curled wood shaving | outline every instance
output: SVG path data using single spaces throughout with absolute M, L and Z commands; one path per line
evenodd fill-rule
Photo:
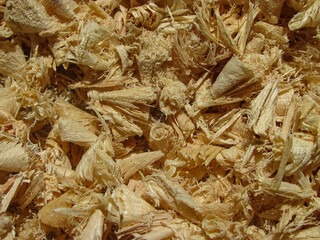
M 319 1 L 310 1 L 310 3 L 306 4 L 305 9 L 302 11 L 296 14 L 290 21 L 288 25 L 290 30 L 294 31 L 305 27 L 314 27 L 319 25 L 320 21 L 320 5 Z

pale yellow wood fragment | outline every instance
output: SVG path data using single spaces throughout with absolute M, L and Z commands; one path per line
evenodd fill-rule
M 148 118 L 149 115 L 144 112 L 137 109 L 123 108 L 127 111 L 125 112 L 130 112 L 130 116 L 126 116 L 123 112 L 118 110 L 115 106 L 103 105 L 99 103 L 95 102 L 94 104 L 91 108 L 102 113 L 103 118 L 109 121 L 113 124 L 114 124 L 116 128 L 112 128 L 112 132 L 114 136 L 114 138 L 118 141 L 122 141 L 128 137 L 129 136 L 133 136 L 137 135 L 139 136 L 143 135 L 143 131 L 140 126 L 137 125 L 134 120 L 135 117 L 140 117 L 142 114 L 142 118 Z M 132 114 L 132 112 L 135 113 L 139 113 L 137 114 Z
M 57 135 L 61 138 L 61 141 L 66 142 L 71 142 L 82 146 L 89 147 L 96 141 L 98 137 L 82 124 L 71 119 L 61 118 L 58 121 Z
M 17 100 L 18 94 L 17 95 L 18 89 L 14 86 L 6 88 L 1 88 L 0 91 L 0 111 L 2 112 L 1 116 L 2 115 L 1 119 L 4 119 L 1 121 L 5 122 L 5 120 L 9 120 L 11 118 L 15 117 L 21 106 Z
M 246 164 L 250 161 L 250 159 L 253 155 L 253 151 L 255 150 L 255 146 L 253 145 L 249 145 L 249 147 L 248 147 L 246 152 L 243 158 L 242 165 L 241 163 L 241 168 L 244 168 Z
M 90 217 L 88 222 L 86 226 L 78 237 L 74 238 L 77 240 L 102 240 L 104 235 L 105 226 L 104 221 L 105 223 L 105 217 L 101 210 L 97 209 L 92 213 L 92 214 Z
M 35 0 L 28 0 L 24 1 L 14 0 L 9 0 L 6 5 L 5 16 L 6 23 L 9 25 L 12 30 L 16 32 L 29 33 L 38 33 L 51 27 L 52 23 L 50 17 L 42 4 Z
M 171 150 L 176 146 L 174 146 L 176 141 L 173 128 L 169 125 L 162 123 L 155 123 L 151 125 L 151 127 L 149 135 L 148 140 L 152 149 L 155 150 L 160 150 L 164 152 L 167 152 Z
M 299 172 L 300 171 L 304 170 L 313 163 L 312 157 L 315 151 L 315 143 L 312 141 L 310 141 L 295 137 L 293 137 L 292 150 L 292 162 L 291 162 L 286 165 L 285 174 L 287 176 L 289 176 Z
M 239 52 L 239 51 L 238 47 L 237 47 L 235 42 L 230 33 L 226 27 L 220 15 L 219 8 L 215 8 L 214 11 L 217 21 L 217 22 L 220 32 L 222 38 L 224 43 L 226 46 L 227 47 L 231 48 L 234 53 L 238 54 Z
M 192 167 L 199 166 L 204 166 L 202 165 L 208 166 L 217 156 L 224 148 L 219 146 L 210 145 L 204 144 L 203 145 L 193 144 L 188 143 L 187 145 L 178 152 L 178 157 L 184 160 L 187 167 L 194 168 Z M 175 161 L 179 167 L 179 164 L 176 159 Z
M 113 151 L 114 150 L 111 144 L 110 138 L 111 136 L 107 133 L 102 133 L 99 137 L 91 146 L 82 157 L 79 163 L 76 168 L 76 173 L 79 178 L 84 180 L 93 181 L 96 179 L 106 183 L 114 185 L 118 182 L 120 182 L 120 175 L 116 164 L 114 160 L 112 159 Z
M 217 98 L 218 97 L 227 91 L 234 87 L 241 82 L 245 80 L 248 80 L 253 77 L 253 74 L 251 70 L 243 64 L 241 60 L 236 56 L 233 56 L 228 62 L 223 69 L 211 87 L 211 94 L 213 98 Z
M 57 98 L 54 105 L 55 113 L 60 117 L 65 119 L 69 119 L 75 122 L 79 122 L 80 123 L 86 127 L 93 133 L 94 133 L 99 130 L 98 129 L 98 118 L 84 111 L 65 101 L 60 98 Z
M 186 218 L 196 223 L 199 221 L 198 216 L 199 218 L 199 213 L 196 208 L 196 204 L 192 198 L 182 187 L 179 183 L 173 181 L 168 179 L 162 172 L 158 174 L 154 174 L 150 176 L 148 181 L 147 186 L 150 191 L 151 196 L 154 197 L 154 195 L 161 200 L 160 203 L 164 208 L 173 209 Z
M 135 234 L 136 235 L 136 239 L 151 240 L 162 240 L 167 239 L 174 236 L 174 230 L 173 230 L 169 227 L 164 226 L 162 227 L 153 227 L 151 231 L 147 233 L 142 235 L 143 236 L 137 236 L 139 235 Z
M 288 108 L 292 100 L 292 98 L 294 94 L 294 90 L 292 89 L 290 89 L 290 90 L 282 92 L 279 92 L 278 100 L 276 104 L 276 108 L 275 113 L 277 116 L 285 116 L 288 110 Z
M 294 124 L 295 117 L 297 114 L 297 104 L 298 98 L 295 94 L 292 98 L 288 109 L 282 124 L 281 132 L 280 134 L 285 137 L 285 136 L 289 135 L 292 128 L 293 122 Z
M 286 138 L 284 146 L 280 160 L 280 164 L 278 169 L 277 174 L 273 181 L 272 185 L 275 190 L 277 190 L 280 188 L 282 180 L 284 176 L 285 172 L 285 166 L 286 166 L 288 161 L 291 156 L 292 142 L 292 135 L 288 135 Z
M 233 217 L 236 211 L 237 211 L 233 205 L 229 203 L 221 203 L 217 201 L 216 202 L 212 202 L 207 204 L 197 204 L 197 209 L 204 219 L 208 214 L 214 212 L 217 217 L 223 219 L 227 220 L 231 220 Z
M 318 226 L 314 226 L 305 229 L 299 230 L 291 234 L 287 237 L 283 238 L 285 240 L 311 240 L 318 239 L 320 235 L 320 227 Z
M 36 175 L 32 178 L 31 183 L 27 190 L 26 191 L 19 199 L 18 203 L 20 204 L 20 208 L 23 209 L 27 207 L 36 196 L 43 188 L 45 184 L 44 179 L 44 175 L 42 172 L 38 172 L 40 173 L 34 174 Z
M 189 137 L 191 137 L 195 129 L 195 126 L 191 119 L 189 118 L 187 114 L 185 114 L 182 110 L 177 113 L 177 114 L 170 116 L 169 115 L 168 121 L 169 119 L 169 124 L 172 126 L 175 131 L 182 146 L 186 144 L 186 142 L 185 140 Z
M 48 9 L 56 14 L 60 17 L 64 19 L 73 19 L 75 18 L 75 14 L 74 10 L 78 7 L 78 5 L 75 1 L 71 0 L 45 0 L 44 3 Z
M 160 8 L 155 4 L 152 2 L 139 6 L 130 9 L 127 14 L 127 21 L 135 26 L 137 26 L 141 25 L 149 29 L 155 29 L 159 24 L 162 18 L 162 12 Z
M 269 39 L 277 41 L 277 43 L 282 44 L 288 43 L 289 40 L 287 35 L 285 33 L 285 28 L 280 26 L 271 24 L 263 21 L 259 21 L 255 23 L 253 27 L 253 31 L 257 33 L 263 33 Z
M 14 183 L 15 181 L 15 177 L 12 177 L 10 178 L 4 183 L 0 185 L 0 191 L 2 195 L 7 192 L 8 192 L 10 188 Z
M 88 4 L 88 6 L 92 12 L 93 12 L 98 15 L 98 16 L 106 19 L 110 19 L 111 18 L 110 16 L 100 5 L 93 1 L 90 1 Z
M 17 176 L 12 186 L 6 195 L 2 198 L 0 208 L 0 213 L 2 213 L 6 212 L 13 198 L 16 196 L 19 189 L 22 184 L 23 179 L 24 177 L 20 175 L 21 176 Z
M 139 103 L 151 103 L 155 100 L 156 96 L 154 90 L 150 87 L 134 87 L 126 89 L 107 92 L 89 91 L 88 96 L 94 99 L 107 102 L 118 102 Z
M 236 38 L 238 38 L 238 46 L 240 55 L 243 55 L 244 52 L 246 47 L 247 40 L 249 36 L 254 19 L 255 19 L 260 11 L 260 9 L 256 7 L 249 1 L 249 7 L 247 12 L 246 15 L 245 23 L 243 25 L 240 29 L 238 34 Z
M 278 95 L 277 81 L 273 82 L 268 83 L 255 99 L 252 101 L 251 106 L 251 115 L 249 119 L 249 126 L 253 128 L 254 132 L 259 135 L 265 135 L 272 122 L 274 121 L 275 105 Z
M 112 38 L 112 31 L 113 24 L 112 20 L 107 22 L 104 26 L 99 25 L 96 21 L 88 21 L 83 27 L 78 37 L 79 44 L 75 47 L 75 52 L 69 52 L 69 55 L 65 57 L 69 60 L 69 61 L 88 66 L 95 70 L 109 70 L 115 62 L 119 59 L 115 51 L 103 51 L 103 48 L 109 48 L 110 44 L 111 43 L 107 40 L 111 38 L 116 42 L 116 38 Z
M 129 59 L 128 53 L 128 50 L 131 50 L 127 48 L 123 45 L 119 45 L 115 47 L 118 53 L 121 60 L 122 68 L 122 72 L 126 72 L 124 71 L 134 63 Z
M 220 127 L 218 131 L 212 136 L 211 140 L 212 142 L 216 140 L 217 138 L 221 136 L 224 131 L 225 131 L 232 125 L 244 114 L 244 110 L 241 110 L 235 109 L 231 111 L 226 115 L 228 116 L 223 116 L 217 121 L 221 120 L 219 121 L 223 120 L 221 119 L 225 120 L 227 118 L 228 121 L 223 125 L 221 126 L 220 124 L 219 127 Z M 224 117 L 225 119 L 223 119 Z
M 183 239 L 184 238 L 195 238 L 201 240 L 205 240 L 206 236 L 202 229 L 198 226 L 170 212 L 169 212 L 159 210 L 152 213 L 152 220 L 140 219 L 134 225 L 127 227 L 121 229 L 118 233 L 118 237 L 121 238 L 132 235 L 138 239 L 151 239 L 149 240 L 158 239 L 156 240 L 167 239 L 171 237 Z
M 301 103 L 299 107 L 299 111 L 300 113 L 299 118 L 302 119 L 306 117 L 309 112 L 313 109 L 316 104 L 316 102 L 307 94 L 305 95 L 304 95 L 301 101 Z
M 116 188 L 112 194 L 112 198 L 115 203 L 117 207 L 118 215 L 119 219 L 122 224 L 122 227 L 127 227 L 141 221 L 145 221 L 151 217 L 156 210 L 156 209 L 143 199 L 133 192 L 125 185 L 121 185 Z
M 8 140 L 2 140 L 0 143 L 0 170 L 4 171 L 13 172 L 18 172 L 27 170 L 31 161 L 28 151 L 23 147 L 21 143 L 6 141 Z
M 126 32 L 126 24 L 125 24 L 127 20 L 127 9 L 121 5 L 120 6 L 120 10 L 117 12 L 116 12 L 114 17 L 115 21 L 115 28 L 118 33 L 122 36 L 125 36 Z
M 244 235 L 244 227 L 242 223 L 236 222 L 228 221 L 213 214 L 209 214 L 203 219 L 202 223 L 202 227 L 208 236 L 212 239 L 233 239 L 237 237 L 241 237 L 241 239 Z
M 130 177 L 137 172 L 152 164 L 156 161 L 163 157 L 165 155 L 160 151 L 155 151 L 151 152 L 146 152 L 137 154 L 133 154 L 130 156 L 126 158 L 122 159 L 118 159 L 116 163 L 120 169 L 120 170 L 125 182 L 127 182 Z
M 160 97 L 160 108 L 163 113 L 168 116 L 174 114 L 179 110 L 185 106 L 187 98 L 188 95 L 186 86 L 182 83 L 177 81 L 173 81 L 175 82 L 171 82 L 164 87 L 161 92 Z
M 72 223 L 72 217 L 69 216 L 58 212 L 53 211 L 58 208 L 71 207 L 72 205 L 72 200 L 74 197 L 73 193 L 67 192 L 65 193 L 59 197 L 51 201 L 39 210 L 38 216 L 41 222 L 49 226 L 57 228 L 64 228 L 70 226 Z
M 282 181 L 281 183 L 280 181 L 280 187 L 277 189 L 274 188 L 274 179 L 268 178 L 263 178 L 265 179 L 261 179 L 261 183 L 259 183 L 260 188 L 259 191 L 266 194 L 273 196 L 283 197 L 289 199 L 309 199 L 315 196 L 316 192 L 312 189 L 305 189 L 295 184 L 287 182 Z
M 182 132 L 188 136 L 192 134 L 192 133 L 195 129 L 194 123 L 192 121 L 189 116 L 182 111 L 181 111 L 176 114 L 176 121 L 178 125 Z
M 258 7 L 262 10 L 263 14 L 267 17 L 268 21 L 273 24 L 277 24 L 280 16 L 283 5 L 285 1 L 286 0 L 258 0 L 257 3 Z
M 319 25 L 320 21 L 320 1 L 316 0 L 313 0 L 309 2 L 312 4 L 306 4 L 300 12 L 299 12 L 289 21 L 288 26 L 291 31 L 293 31 L 306 27 L 315 27 Z
M 6 41 L 2 41 L 0 45 L 0 54 L 1 58 L 0 59 L 0 73 L 4 75 L 12 75 L 15 73 L 19 73 L 22 69 L 26 63 L 26 62 L 23 51 L 19 42 L 16 41 L 12 42 Z

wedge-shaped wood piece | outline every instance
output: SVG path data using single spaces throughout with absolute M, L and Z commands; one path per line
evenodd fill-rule
M 228 62 L 225 66 L 222 71 L 219 75 L 216 80 L 211 87 L 211 94 L 213 98 L 216 98 L 220 96 L 227 91 L 234 87 L 241 82 L 245 80 L 247 80 L 253 77 L 253 73 L 250 69 L 245 66 L 237 56 L 233 56 Z
M 118 213 L 123 225 L 123 227 L 127 227 L 137 222 L 149 219 L 153 214 L 156 210 L 156 209 L 143 199 L 133 192 L 125 185 L 121 185 L 115 189 L 112 195 L 112 199 L 113 199 L 118 209 Z
M 230 33 L 226 27 L 225 24 L 222 19 L 220 15 L 220 13 L 219 8 L 214 8 L 214 12 L 217 20 L 217 24 L 221 32 L 221 36 L 226 46 L 227 47 L 231 48 L 233 52 L 238 53 L 238 49 L 233 38 L 232 37 Z
M 104 230 L 105 223 L 104 225 L 105 217 L 101 210 L 97 209 L 96 209 L 90 217 L 88 222 L 86 226 L 78 237 L 74 238 L 77 240 L 103 240 Z
M 128 227 L 124 227 L 117 232 L 118 239 L 126 239 L 126 237 L 132 236 L 136 239 L 151 240 L 182 239 L 187 239 L 192 238 L 202 240 L 206 240 L 205 234 L 201 228 L 185 219 L 182 218 L 175 215 L 171 212 L 168 212 L 159 210 L 152 212 L 152 220 L 144 218 L 140 218 L 136 220 L 135 224 Z
M 0 88 L 0 110 L 2 113 L 1 115 L 4 117 L 0 117 L 0 122 L 6 122 L 4 121 L 9 119 L 7 118 L 11 118 L 15 116 L 19 110 L 21 105 L 19 104 L 18 99 L 18 88 L 14 87 L 9 87 L 5 88 Z M 7 115 L 8 117 L 5 116 Z
M 165 155 L 160 151 L 154 151 L 152 152 L 148 152 L 136 154 L 132 154 L 132 155 L 126 158 L 117 160 L 117 164 L 120 169 L 122 175 L 124 179 L 124 181 L 127 181 L 132 175 L 146 167 L 150 165 Z
M 17 172 L 28 170 L 31 160 L 27 150 L 23 147 L 21 143 L 11 142 L 6 140 L 2 140 L 0 143 L 0 171 Z
M 0 213 L 2 213 L 6 212 L 13 198 L 16 196 L 19 189 L 22 184 L 23 178 L 23 176 L 19 175 L 21 176 L 17 176 L 12 186 L 8 192 L 2 199 L 0 207 Z
M 275 104 L 278 96 L 278 92 L 277 81 L 273 82 L 268 83 L 255 99 L 252 101 L 251 106 L 251 116 L 248 125 L 253 128 L 254 132 L 259 135 L 265 135 L 271 124 L 274 120 L 275 112 Z
M 292 183 L 282 181 L 280 184 L 279 188 L 277 189 L 274 188 L 274 179 L 268 178 L 263 178 L 265 179 L 261 179 L 261 183 L 259 185 L 259 190 L 263 193 L 275 196 L 282 197 L 289 199 L 309 199 L 315 196 L 317 194 L 316 193 L 311 187 L 305 188 Z
M 31 183 L 26 191 L 19 199 L 18 203 L 20 204 L 20 208 L 23 209 L 28 206 L 31 202 L 45 185 L 44 178 L 44 174 L 41 172 L 37 173 L 36 173 L 31 181 Z
M 61 140 L 65 142 L 71 142 L 82 146 L 89 147 L 97 140 L 97 136 L 89 130 L 85 126 L 78 122 L 74 121 L 70 119 L 60 118 L 58 122 L 58 127 L 57 132 L 58 136 L 60 136 Z
M 23 67 L 26 62 L 26 61 L 22 48 L 18 42 L 2 41 L 0 44 L 0 73 L 6 76 L 7 75 L 11 75 L 20 71 Z
M 76 169 L 76 173 L 80 179 L 85 180 L 91 181 L 98 180 L 105 184 L 112 185 L 116 185 L 120 180 L 120 174 L 115 161 L 110 157 L 114 154 L 109 134 L 103 132 L 99 137 L 96 142 L 95 141 L 82 157 Z
M 186 166 L 192 168 L 196 166 L 204 166 L 202 165 L 208 166 L 217 156 L 224 148 L 223 148 L 219 146 L 209 145 L 204 144 L 206 145 L 187 144 L 186 147 L 182 148 L 178 153 L 179 158 L 183 159 L 186 163 Z
M 152 197 L 155 197 L 155 199 L 159 199 L 162 206 L 167 209 L 173 209 L 184 217 L 196 223 L 200 222 L 198 221 L 199 213 L 196 207 L 196 205 L 193 199 L 184 189 L 178 182 L 175 182 L 167 178 L 164 173 L 158 173 L 152 175 L 148 177 L 147 185 L 151 192 L 150 192 Z
M 259 8 L 255 6 L 249 1 L 249 7 L 247 13 L 245 17 L 244 23 L 240 29 L 236 39 L 238 39 L 238 43 L 239 51 L 240 55 L 243 55 L 244 51 L 245 51 L 246 45 L 251 29 L 253 23 L 255 18 L 256 18 L 260 11 L 260 9 Z
M 55 209 L 62 208 L 67 208 L 72 206 L 72 200 L 75 196 L 69 192 L 67 192 L 55 199 L 50 202 L 43 207 L 41 209 L 38 214 L 38 216 L 41 222 L 49 226 L 56 228 L 64 228 L 68 226 L 70 226 L 72 217 L 69 216 L 58 212 L 55 212 Z
M 51 22 L 50 17 L 46 11 L 43 5 L 42 5 L 36 0 L 27 0 L 23 1 L 15 0 L 9 0 L 6 5 L 5 18 L 6 22 L 14 32 L 29 33 L 38 33 L 49 28 L 51 26 Z
M 54 108 L 55 112 L 60 118 L 67 119 L 76 123 L 76 124 L 79 123 L 84 126 L 87 130 L 86 129 L 86 133 L 88 130 L 93 134 L 97 133 L 99 129 L 98 124 L 99 122 L 97 117 L 92 115 L 65 101 L 60 98 L 57 98 L 54 104 Z
M 98 102 L 95 102 L 93 106 L 89 106 L 97 112 L 99 111 L 103 117 L 105 119 L 111 122 L 113 125 L 111 128 L 115 139 L 118 141 L 122 141 L 129 136 L 133 136 L 137 135 L 141 136 L 143 135 L 143 131 L 140 126 L 135 123 L 140 121 L 138 120 L 143 120 L 140 122 L 147 122 L 149 115 L 149 113 L 139 108 L 135 107 L 130 102 L 129 105 L 133 108 L 129 108 L 120 106 L 117 107 L 113 105 L 112 106 L 108 105 L 102 105 Z M 122 102 L 125 106 L 127 102 Z
M 285 168 L 285 174 L 286 176 L 290 176 L 304 170 L 314 162 L 314 160 L 312 157 L 315 151 L 316 147 L 314 143 L 314 142 L 295 137 L 293 137 L 292 142 L 292 150 L 291 148 L 292 161 L 287 164 Z

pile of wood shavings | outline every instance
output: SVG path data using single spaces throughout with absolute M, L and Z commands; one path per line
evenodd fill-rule
M 0 28 L 0 185 L 0 239 L 141 239 L 150 240 L 173 239 L 247 239 L 312 239 L 320 237 L 320 155 L 320 0 L 314 0 L 156 0 L 152 1 L 136 0 L 0 0 L 1 23 Z

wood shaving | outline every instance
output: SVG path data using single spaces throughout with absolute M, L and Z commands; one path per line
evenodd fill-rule
M 79 239 L 143 239 L 147 240 L 176 239 L 227 239 L 261 240 L 266 239 L 318 239 L 320 234 L 320 154 L 320 0 L 163 0 L 146 1 L 140 0 L 0 0 L 0 239 Z

